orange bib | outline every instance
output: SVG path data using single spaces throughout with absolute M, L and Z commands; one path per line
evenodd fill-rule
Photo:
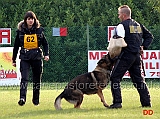
M 29 49 L 33 49 L 38 48 L 38 43 L 37 36 L 38 35 L 34 34 L 27 35 L 25 33 L 24 38 L 24 48 Z

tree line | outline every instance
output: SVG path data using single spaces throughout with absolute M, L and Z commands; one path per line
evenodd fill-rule
M 69 27 L 74 26 L 86 26 L 84 25 L 88 24 L 91 26 L 103 26 L 114 25 L 118 23 L 119 22 L 117 9 L 121 5 L 126 4 L 130 6 L 132 10 L 132 17 L 136 20 L 147 26 L 151 26 L 153 27 L 157 25 L 159 25 L 160 15 L 160 1 L 158 0 L 137 0 L 139 1 L 131 0 L 78 0 L 11 0 L 1 0 L 0 9 L 1 7 L 0 14 L 0 27 L 8 27 L 15 28 L 18 22 L 22 20 L 24 16 L 25 13 L 29 10 L 35 12 L 43 27 L 49 27 L 56 26 L 54 27 L 67 26 Z

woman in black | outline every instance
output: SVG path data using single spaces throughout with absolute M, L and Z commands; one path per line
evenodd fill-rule
M 38 105 L 39 103 L 40 88 L 41 78 L 43 70 L 43 62 L 42 58 L 44 57 L 44 60 L 48 61 L 49 59 L 49 46 L 47 41 L 44 35 L 42 26 L 41 28 L 40 25 L 40 24 L 36 16 L 32 11 L 29 11 L 25 13 L 24 20 L 18 23 L 18 28 L 16 37 L 13 50 L 12 63 L 13 66 L 16 67 L 16 59 L 19 48 L 21 46 L 19 58 L 21 59 L 20 62 L 21 81 L 20 84 L 20 99 L 18 103 L 21 107 L 22 106 L 24 105 L 26 101 L 26 97 L 28 81 L 30 68 L 30 66 L 32 70 L 33 90 L 33 96 L 32 101 L 34 105 Z M 40 46 L 43 46 L 44 51 L 44 55 L 43 57 L 43 52 Z

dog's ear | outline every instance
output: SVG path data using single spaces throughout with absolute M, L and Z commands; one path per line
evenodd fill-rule
M 97 64 L 101 64 L 105 62 L 105 59 L 100 59 Z
M 109 56 L 105 55 L 98 61 L 97 65 L 98 64 L 101 64 L 106 63 L 106 58 Z

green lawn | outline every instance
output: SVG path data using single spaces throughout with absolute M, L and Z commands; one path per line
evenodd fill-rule
M 149 86 L 149 88 L 151 96 L 152 104 L 152 108 L 140 108 L 139 96 L 135 88 L 134 88 L 128 84 L 127 85 L 123 85 L 122 90 L 123 104 L 123 108 L 121 109 L 108 109 L 104 107 L 100 101 L 99 97 L 96 95 L 84 96 L 84 100 L 81 106 L 81 109 L 74 109 L 72 104 L 66 102 L 63 98 L 62 102 L 62 106 L 63 110 L 55 110 L 53 104 L 55 99 L 62 91 L 63 86 L 57 89 L 49 87 L 45 88 L 42 87 L 41 91 L 40 100 L 40 105 L 35 107 L 32 103 L 32 91 L 31 86 L 28 90 L 27 95 L 27 101 L 25 105 L 21 107 L 17 103 L 19 99 L 19 89 L 15 87 L 10 87 L 8 88 L 4 87 L 0 87 L 0 119 L 54 119 L 144 119 L 142 118 L 147 119 L 145 118 L 152 119 L 159 119 L 160 117 L 160 87 L 153 87 Z M 103 92 L 107 103 L 111 104 L 112 102 L 112 98 L 110 90 L 110 89 L 109 85 Z M 153 110 L 155 114 L 151 115 L 143 115 L 143 110 Z

